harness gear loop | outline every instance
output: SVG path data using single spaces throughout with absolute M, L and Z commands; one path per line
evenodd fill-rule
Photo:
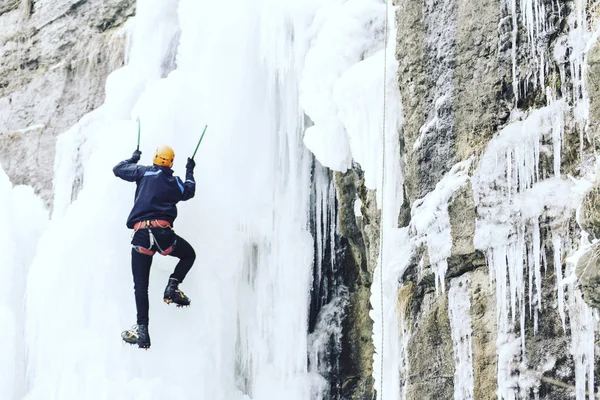
M 172 228 L 168 223 L 167 221 L 167 224 L 163 226 L 162 224 L 161 226 L 161 221 L 159 220 L 154 220 L 155 224 L 156 222 L 157 227 L 164 228 L 169 228 L 173 229 Z
M 151 227 L 170 228 L 172 229 L 168 221 L 166 226 L 161 225 L 159 220 L 154 220 L 152 221 L 148 220 L 136 224 L 134 234 L 142 227 L 142 223 L 146 225 L 142 228 L 148 229 L 149 237 L 149 248 L 145 248 L 141 246 L 133 246 L 135 250 L 142 254 L 153 256 L 157 252 L 151 249 L 155 246 L 158 248 L 160 254 L 164 256 L 171 254 L 174 250 L 177 242 L 176 238 L 171 245 L 167 248 L 163 250 L 160 246 L 153 233 Z
M 145 255 L 153 256 L 157 251 L 151 249 L 152 245 L 150 248 L 145 248 L 141 246 L 139 246 L 133 245 L 133 248 L 138 252 Z M 174 251 L 175 247 L 177 241 L 175 240 L 172 245 L 167 248 L 168 249 L 162 250 L 156 241 L 155 243 L 154 243 L 159 250 L 159 254 L 165 256 L 169 255 Z
M 150 244 L 149 249 L 151 249 L 154 245 L 156 242 L 155 238 L 152 232 L 152 230 L 149 230 L 149 238 Z M 157 246 L 158 248 L 158 243 Z
M 156 251 L 144 248 L 145 247 L 139 246 L 135 246 L 134 244 L 133 248 L 138 252 L 145 255 L 153 256 L 156 252 Z
M 173 242 L 167 249 L 163 250 L 158 243 L 152 232 L 152 230 L 149 230 L 150 240 L 151 245 L 150 248 L 152 248 L 155 244 L 158 249 L 160 254 L 164 256 L 171 254 L 173 252 L 175 244 L 176 244 L 176 238 Z

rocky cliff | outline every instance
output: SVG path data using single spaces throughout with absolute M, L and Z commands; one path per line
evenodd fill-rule
M 383 398 L 422 399 L 497 399 L 527 398 L 552 399 L 583 398 L 594 391 L 599 358 L 596 344 L 599 291 L 598 246 L 590 244 L 597 238 L 598 198 L 596 163 L 598 120 L 598 3 L 582 1 L 412 1 L 396 0 L 398 83 L 402 96 L 401 160 L 405 162 L 403 174 L 404 202 L 395 228 L 409 243 L 389 240 L 384 244 L 393 255 L 383 265 L 384 279 L 397 282 L 396 296 L 389 299 L 398 319 L 383 320 L 397 325 L 397 335 L 375 350 L 384 353 L 384 372 L 378 372 L 379 362 L 364 358 L 384 382 L 375 382 L 375 391 L 384 388 Z M 364 281 L 371 281 L 379 260 L 379 230 L 348 234 L 344 231 L 366 221 L 368 227 L 380 217 L 381 207 L 363 207 L 360 217 L 341 219 L 341 232 L 350 238 L 357 254 L 365 253 L 368 266 Z M 349 207 L 365 189 L 363 181 L 347 179 L 338 181 L 342 207 Z M 371 341 L 362 345 L 366 350 L 383 339 L 376 333 Z M 390 389 L 389 378 L 399 379 Z M 378 291 L 379 282 L 374 282 L 372 291 Z M 368 390 L 356 398 L 368 398 Z M 379 302 L 372 302 L 371 307 L 378 310 Z M 359 167 L 344 175 L 353 176 Z
M 83 115 L 97 108 L 103 103 L 105 82 L 109 73 L 123 65 L 125 58 L 126 37 L 121 29 L 135 10 L 135 0 L 114 0 L 98 2 L 83 0 L 1 0 L 0 5 L 0 162 L 14 184 L 27 184 L 33 186 L 49 206 L 52 198 L 52 179 L 56 136 L 75 124 Z

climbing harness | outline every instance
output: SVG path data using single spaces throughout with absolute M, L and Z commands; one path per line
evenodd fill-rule
M 153 220 L 148 220 L 140 221 L 134 224 L 133 229 L 134 229 L 134 233 L 138 230 L 142 228 L 150 228 L 154 227 L 165 228 L 172 228 L 170 222 L 165 220 L 160 220 L 157 219 Z
M 380 262 L 380 297 L 381 319 L 381 340 L 380 363 L 380 388 L 378 396 L 379 400 L 383 400 L 383 384 L 384 362 L 384 330 L 385 326 L 384 321 L 383 276 L 384 260 L 383 256 L 384 234 L 385 229 L 383 215 L 385 210 L 384 205 L 385 193 L 384 189 L 385 181 L 385 170 L 386 148 L 385 144 L 386 136 L 386 116 L 387 94 L 387 58 L 388 36 L 389 0 L 385 0 L 386 5 L 385 10 L 384 46 L 383 52 L 384 52 L 383 79 L 382 85 L 383 87 L 383 110 L 382 133 L 382 163 L 381 186 L 381 204 L 380 227 L 380 246 L 379 250 Z
M 148 229 L 150 243 L 148 249 L 141 246 L 133 245 L 132 247 L 137 251 L 142 254 L 153 256 L 157 252 L 151 249 L 155 246 L 157 247 L 160 255 L 167 256 L 173 252 L 177 242 L 176 238 L 171 245 L 167 248 L 163 250 L 158 243 L 151 229 L 152 228 L 168 228 L 172 229 L 171 225 L 168 221 L 164 220 L 147 220 L 143 221 L 140 221 L 134 224 L 134 230 L 133 235 L 140 229 Z

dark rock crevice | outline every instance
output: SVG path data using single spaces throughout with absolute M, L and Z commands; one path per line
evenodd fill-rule
M 331 343 L 329 357 L 329 372 L 325 374 L 329 385 L 328 399 L 359 400 L 371 399 L 373 395 L 372 360 L 374 349 L 372 341 L 372 321 L 369 315 L 372 276 L 378 241 L 379 212 L 376 207 L 374 193 L 365 188 L 363 174 L 359 166 L 355 164 L 354 168 L 344 173 L 329 173 L 330 184 L 335 186 L 335 198 L 333 202 L 336 233 L 331 245 L 336 250 L 332 252 L 330 247 L 326 248 L 325 254 L 335 254 L 334 265 L 331 265 L 331 273 L 323 274 L 329 267 L 324 266 L 332 261 L 326 257 L 320 260 L 321 272 L 313 283 L 310 319 L 311 332 L 318 324 L 319 319 L 328 308 L 339 296 L 339 289 L 342 288 L 345 299 L 341 313 L 341 334 L 340 343 Z M 315 232 L 319 227 L 317 221 L 323 220 L 316 215 L 311 214 L 311 231 Z M 354 207 L 356 199 L 361 199 L 363 216 L 357 218 Z M 329 293 L 319 292 L 319 288 L 328 287 Z M 320 262 L 315 258 L 315 265 Z

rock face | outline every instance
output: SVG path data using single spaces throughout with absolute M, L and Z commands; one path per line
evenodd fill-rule
M 373 358 L 374 347 L 371 339 L 373 328 L 373 322 L 369 316 L 372 275 L 375 267 L 378 242 L 379 214 L 376 209 L 374 192 L 366 189 L 364 185 L 364 178 L 360 169 L 356 167 L 343 174 L 335 172 L 335 181 L 338 204 L 340 233 L 343 239 L 343 260 L 341 264 L 343 283 L 348 289 L 348 304 L 343 324 L 341 355 L 341 366 L 342 384 L 341 399 L 360 400 L 368 398 L 373 389 Z M 356 199 L 361 199 L 365 217 L 356 217 L 354 207 Z
M 587 59 L 589 67 L 587 75 L 588 90 L 590 105 L 590 131 L 589 131 L 593 138 L 593 142 L 596 149 L 600 147 L 599 139 L 600 139 L 600 118 L 600 46 L 595 45 L 588 54 L 588 59 Z
M 452 351 L 452 342 L 450 324 L 448 313 L 448 299 L 444 296 L 439 297 L 431 290 L 431 286 L 413 285 L 415 292 L 412 296 L 412 301 L 408 323 L 415 326 L 408 344 L 408 363 L 410 367 L 410 372 L 406 378 L 407 382 L 406 398 L 413 400 L 438 396 L 442 398 L 453 398 L 453 377 L 455 369 Z
M 406 149 L 415 151 L 407 151 L 407 159 L 405 173 L 406 192 L 411 203 L 429 192 L 455 162 L 455 150 L 453 145 L 455 140 L 454 117 L 454 109 L 451 100 L 454 90 L 453 80 L 456 66 L 456 1 L 430 2 L 398 1 L 397 21 L 399 42 L 396 55 L 399 61 L 399 85 L 402 91 L 403 105 L 405 117 L 403 132 Z
M 135 0 L 110 0 L 99 3 L 85 0 L 3 0 L 0 5 L 0 162 L 14 184 L 27 184 L 33 186 L 47 204 L 51 204 L 55 137 L 77 122 L 82 116 L 100 106 L 104 100 L 104 84 L 109 73 L 123 65 L 125 52 L 126 38 L 121 29 L 127 20 L 135 11 Z
M 590 106 L 589 117 L 589 131 L 594 149 L 599 149 L 600 141 L 600 43 L 596 42 L 588 54 L 588 63 L 587 80 Z M 599 245 L 595 244 L 589 248 L 578 261 L 575 274 L 579 277 L 586 302 L 600 310 L 600 267 L 599 260 L 600 250 Z M 582 228 L 594 239 L 600 239 L 600 187 L 597 179 L 594 186 L 586 195 L 582 203 L 581 222 Z M 591 14 L 594 15 L 594 10 L 590 9 Z
M 600 237 L 600 204 L 592 154 L 598 150 L 600 118 L 600 47 L 592 34 L 599 20 L 598 3 L 564 1 L 514 2 L 491 0 L 472 2 L 464 0 L 423 1 L 395 0 L 397 31 L 396 57 L 399 64 L 398 83 L 401 91 L 404 120 L 401 130 L 404 189 L 404 202 L 398 216 L 398 229 L 407 228 L 416 242 L 399 279 L 398 313 L 409 328 L 398 340 L 406 344 L 406 371 L 400 373 L 398 392 L 407 399 L 455 398 L 494 399 L 498 398 L 583 399 L 590 377 L 581 368 L 597 369 L 599 360 L 589 336 L 582 342 L 583 332 L 598 330 L 587 316 L 591 307 L 600 309 L 598 245 L 593 246 L 575 265 L 569 258 L 581 245 L 580 237 L 584 229 L 592 240 Z M 455 164 L 471 159 L 468 181 L 435 208 L 447 210 L 451 243 L 444 276 L 446 291 L 436 290 L 432 250 L 427 240 L 416 236 L 415 204 L 439 189 Z M 379 248 L 377 226 L 367 224 L 380 216 L 376 207 L 367 207 L 364 185 L 354 177 L 357 167 L 336 182 L 339 191 L 363 200 L 361 220 L 368 222 L 360 231 L 354 218 L 341 219 L 341 234 L 348 239 L 353 253 L 367 259 L 367 268 L 357 281 L 366 282 L 376 266 Z M 485 152 L 492 152 L 490 141 L 500 135 L 517 137 L 514 153 L 498 155 L 509 160 L 497 184 L 516 189 L 498 189 L 494 197 L 480 188 L 481 161 Z M 451 319 L 457 302 L 447 290 L 459 283 L 466 285 L 467 314 L 471 319 L 460 342 L 456 342 L 457 328 Z M 521 207 L 513 197 L 526 198 L 541 187 L 557 184 L 555 191 L 534 199 L 515 216 L 509 207 Z M 552 109 L 553 125 L 545 132 L 545 122 L 534 123 L 521 130 L 521 122 Z M 537 128 L 544 132 L 534 139 L 539 152 L 528 165 L 526 135 Z M 355 309 L 350 324 L 366 316 L 370 309 L 356 299 L 349 302 Z M 589 51 L 579 52 L 572 38 L 580 34 L 586 38 Z M 579 188 L 558 192 L 568 181 L 567 174 L 583 183 Z M 534 169 L 531 183 L 518 169 L 525 165 Z M 457 365 L 470 365 L 471 375 L 462 375 Z M 439 235 L 445 228 L 434 224 L 429 233 Z M 470 351 L 460 355 L 457 351 L 468 340 Z M 581 343 L 588 343 L 586 356 L 579 355 Z M 531 213 L 534 204 L 542 206 L 540 213 Z M 589 104 L 589 116 L 578 113 Z M 348 200 L 340 200 L 340 208 L 349 207 Z M 580 216 L 576 217 L 576 204 L 582 204 Z M 562 199 L 574 198 L 564 208 Z M 464 392 L 464 382 L 469 382 L 469 393 Z M 372 343 L 364 343 L 364 350 L 371 349 Z M 578 301 L 582 293 L 587 304 Z M 487 231 L 490 222 L 497 226 Z M 548 198 L 556 192 L 557 200 Z

